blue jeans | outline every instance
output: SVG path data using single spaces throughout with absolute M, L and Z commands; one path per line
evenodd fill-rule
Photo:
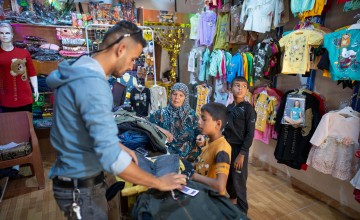
M 78 200 L 77 205 L 80 206 L 81 218 L 87 220 L 108 219 L 108 204 L 105 195 L 106 190 L 107 186 L 105 182 L 98 184 L 88 188 L 79 188 L 80 192 L 78 195 Z M 64 188 L 53 185 L 53 189 L 54 197 L 59 207 L 64 213 L 68 220 L 72 220 L 77 219 L 76 214 L 72 212 L 73 194 L 73 188 Z
M 146 134 L 140 132 L 134 131 L 129 130 L 119 135 L 120 142 L 127 147 L 133 150 L 134 150 L 137 148 L 141 147 L 146 149 L 147 147 L 145 146 L 150 145 L 150 140 Z
M 142 155 L 138 153 L 136 153 L 138 159 L 138 163 L 139 167 L 147 172 L 159 177 L 169 173 L 178 173 L 179 169 L 179 155 L 175 154 L 167 155 L 163 155 L 156 157 L 156 161 L 154 162 L 151 161 L 146 158 Z

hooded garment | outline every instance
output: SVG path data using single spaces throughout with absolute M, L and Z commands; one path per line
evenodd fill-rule
M 121 150 L 118 145 L 119 141 L 117 137 L 118 130 L 111 111 L 113 103 L 111 91 L 103 70 L 99 63 L 91 57 L 83 56 L 72 64 L 66 61 L 59 64 L 58 70 L 53 71 L 47 78 L 46 82 L 51 89 L 56 89 L 55 96 L 53 123 L 51 130 L 50 140 L 52 145 L 58 152 L 56 161 L 48 175 L 51 179 L 57 176 L 63 176 L 71 178 L 80 178 L 92 176 L 104 170 L 115 175 L 119 174 L 130 164 L 131 158 L 126 152 Z
M 150 114 L 149 121 L 156 124 L 162 128 L 166 129 L 174 136 L 174 140 L 170 143 L 168 143 L 170 153 L 179 155 L 189 160 L 189 161 L 193 161 L 200 153 L 200 151 L 196 145 L 196 138 L 200 133 L 198 127 L 198 118 L 194 110 L 190 107 L 189 100 L 189 93 L 188 89 L 186 85 L 182 83 L 175 83 L 171 90 L 171 94 L 175 91 L 180 91 L 184 93 L 185 97 L 184 103 L 181 107 L 177 108 L 172 105 L 172 97 L 170 96 L 169 102 L 167 106 Z

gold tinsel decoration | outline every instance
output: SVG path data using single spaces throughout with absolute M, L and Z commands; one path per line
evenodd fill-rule
M 154 28 L 155 38 L 156 43 L 157 43 L 163 48 L 168 51 L 168 54 L 170 62 L 170 72 L 171 80 L 172 82 L 176 82 L 176 77 L 177 57 L 181 50 L 182 45 L 187 37 L 186 33 L 185 35 L 184 27 L 173 25 L 175 26 L 168 26 L 164 27 Z

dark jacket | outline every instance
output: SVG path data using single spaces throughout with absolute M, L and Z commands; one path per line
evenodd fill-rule
M 224 135 L 229 144 L 232 146 L 232 157 L 235 156 L 235 157 L 240 153 L 243 155 L 247 155 L 250 147 L 252 143 L 254 136 L 256 118 L 257 116 L 255 110 L 249 102 L 244 101 L 236 105 L 233 103 L 227 107 L 228 113 L 228 123 L 224 131 Z
M 151 189 L 141 194 L 138 198 L 132 210 L 132 219 L 137 220 L 174 219 L 188 220 L 203 219 L 209 219 L 223 220 L 227 219 L 246 220 L 248 219 L 237 207 L 232 204 L 230 200 L 209 187 L 197 182 L 189 181 L 186 186 L 199 191 L 196 196 L 189 196 L 176 190 L 172 192 L 177 197 L 176 201 L 171 195 L 171 192 L 161 192 L 155 189 Z

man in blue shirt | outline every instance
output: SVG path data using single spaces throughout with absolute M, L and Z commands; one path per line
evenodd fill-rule
M 53 122 L 50 139 L 52 145 L 58 152 L 56 161 L 50 171 L 49 176 L 53 181 L 54 196 L 60 208 L 69 219 L 79 218 L 88 219 L 107 219 L 108 204 L 105 196 L 106 186 L 104 182 L 103 170 L 116 175 L 127 181 L 165 191 L 175 189 L 180 189 L 185 182 L 185 175 L 170 174 L 157 178 L 141 169 L 136 165 L 137 159 L 134 152 L 119 143 L 117 135 L 118 130 L 111 111 L 113 103 L 111 91 L 107 81 L 110 75 L 121 77 L 124 72 L 132 68 L 133 62 L 141 53 L 143 48 L 146 44 L 141 31 L 135 24 L 124 21 L 120 21 L 106 33 L 100 50 L 90 57 L 84 56 L 72 63 L 65 61 L 61 63 L 58 68 L 49 75 L 47 82 L 51 88 L 56 89 Z

